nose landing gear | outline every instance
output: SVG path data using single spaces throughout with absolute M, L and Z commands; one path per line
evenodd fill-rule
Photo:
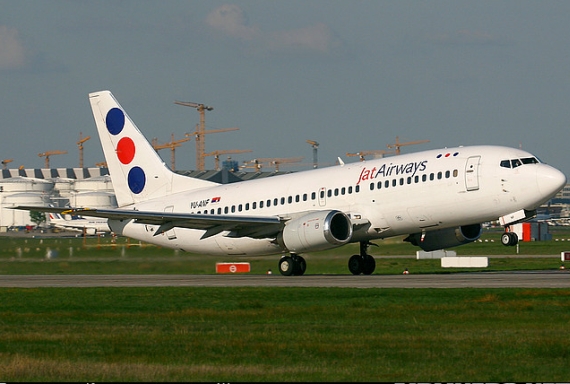
M 501 237 L 501 243 L 506 246 L 514 246 L 518 244 L 518 236 L 516 233 L 512 232 L 508 232 L 506 231 Z

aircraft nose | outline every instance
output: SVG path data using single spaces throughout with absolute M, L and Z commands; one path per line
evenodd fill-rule
M 553 167 L 549 166 L 544 166 L 537 170 L 537 182 L 540 193 L 544 196 L 550 198 L 554 196 L 566 185 L 567 179 L 564 173 Z

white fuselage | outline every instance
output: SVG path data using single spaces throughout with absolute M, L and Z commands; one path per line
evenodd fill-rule
M 485 222 L 522 210 L 533 210 L 552 197 L 567 180 L 559 171 L 545 164 L 531 161 L 519 166 L 505 166 L 505 161 L 535 158 L 530 153 L 517 149 L 495 146 L 472 146 L 427 151 L 241 182 L 214 186 L 153 199 L 124 208 L 145 211 L 180 212 L 211 215 L 262 216 L 278 216 L 284 218 L 295 218 L 311 211 L 326 210 L 338 210 L 347 214 L 353 223 L 368 222 L 354 230 L 351 242 L 356 242 Z M 226 236 L 227 232 L 203 239 L 204 230 L 189 229 L 177 227 L 154 237 L 156 226 L 126 221 L 109 220 L 109 226 L 116 232 L 126 236 L 167 247 L 205 254 L 267 255 L 289 251 L 272 239 L 235 238 Z

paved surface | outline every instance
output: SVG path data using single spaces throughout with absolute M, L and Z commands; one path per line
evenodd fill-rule
M 398 275 L 378 275 L 364 276 L 342 275 L 310 275 L 295 277 L 286 277 L 278 275 L 23 275 L 0 275 L 0 287 L 19 287 L 23 288 L 46 287 L 341 287 L 364 288 L 570 288 L 570 271 L 538 271 L 537 272 L 473 273 Z

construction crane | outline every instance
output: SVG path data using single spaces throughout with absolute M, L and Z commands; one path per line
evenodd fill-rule
M 88 136 L 84 138 L 82 136 L 82 132 L 80 132 L 79 140 L 77 143 L 79 150 L 79 167 L 82 168 L 84 167 L 84 163 L 83 150 L 84 150 L 83 143 L 89 140 L 90 138 L 90 136 Z
M 387 146 L 389 149 L 396 148 L 396 155 L 400 155 L 400 148 L 403 146 L 413 145 L 418 144 L 430 142 L 430 140 L 422 140 L 407 142 L 401 143 L 398 136 L 396 136 L 396 143 L 394 144 L 388 144 Z
M 2 160 L 3 169 L 7 169 L 7 164 L 11 163 L 12 161 L 13 163 L 13 159 L 4 159 L 6 160 Z
M 346 155 L 350 157 L 357 156 L 359 157 L 360 161 L 365 161 L 365 156 L 374 155 L 375 157 L 380 156 L 380 158 L 382 158 L 387 154 L 392 154 L 396 153 L 394 151 L 376 150 L 371 150 L 369 151 L 362 151 L 354 153 L 346 153 Z
M 193 134 L 195 136 L 196 144 L 196 166 L 197 170 L 201 171 L 205 170 L 205 134 L 218 133 L 238 130 L 240 128 L 230 128 L 213 130 L 205 131 L 205 111 L 212 111 L 214 107 L 207 106 L 203 104 L 190 102 L 175 101 L 175 104 L 195 108 L 197 109 L 200 115 L 200 121 L 196 127 L 196 131 L 187 135 Z
M 302 161 L 304 157 L 300 157 L 288 158 L 260 158 L 254 159 L 248 162 L 244 162 L 245 164 L 242 168 L 249 168 L 253 167 L 259 172 L 264 165 L 275 166 L 275 172 L 278 172 L 281 164 L 287 164 L 298 163 Z
M 216 170 L 220 170 L 219 163 L 219 156 L 225 154 L 234 154 L 247 153 L 254 152 L 251 150 L 218 150 L 213 152 L 205 154 L 204 153 L 204 157 L 213 156 L 214 156 L 215 164 L 215 168 Z
M 158 151 L 159 150 L 169 148 L 171 149 L 171 168 L 174 172 L 175 168 L 175 148 L 181 146 L 181 143 L 185 142 L 190 140 L 190 136 L 183 139 L 178 140 L 174 140 L 174 134 L 171 134 L 171 141 L 167 143 L 163 144 L 158 144 L 157 142 L 157 138 L 152 139 L 152 145 L 154 149 Z
M 306 140 L 306 142 L 312 146 L 313 150 L 313 168 L 318 168 L 318 159 L 317 155 L 319 144 L 318 142 L 311 140 Z
M 45 157 L 45 168 L 49 170 L 50 166 L 49 162 L 50 156 L 55 155 L 67 154 L 67 151 L 62 151 L 56 150 L 54 151 L 48 151 L 43 153 L 39 153 L 38 156 L 41 157 Z

